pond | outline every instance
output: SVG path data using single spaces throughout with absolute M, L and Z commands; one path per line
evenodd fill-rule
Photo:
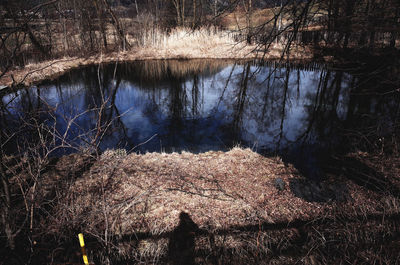
M 67 146 L 94 146 L 101 151 L 111 148 L 123 148 L 131 152 L 171 152 L 178 151 L 203 152 L 211 150 L 228 150 L 234 146 L 248 147 L 264 155 L 280 155 L 285 160 L 292 163 L 308 176 L 318 178 L 321 174 L 321 166 L 332 153 L 345 152 L 352 148 L 355 139 L 368 143 L 369 136 L 380 137 L 391 134 L 398 117 L 399 100 L 390 93 L 370 93 L 381 82 L 372 77 L 344 71 L 323 65 L 282 65 L 274 63 L 241 62 L 218 60 L 151 60 L 90 66 L 71 71 L 54 81 L 50 81 L 3 96 L 1 126 L 8 129 L 8 136 L 14 131 L 21 131 L 21 124 L 42 124 L 53 130 L 53 142 Z M 9 152 L 13 151 L 19 140 L 15 139 L 5 144 Z M 24 135 L 29 138 L 27 130 L 23 129 Z M 71 152 L 65 147 L 63 152 Z

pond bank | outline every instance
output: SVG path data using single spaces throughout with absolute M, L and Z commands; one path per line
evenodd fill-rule
M 338 257 L 334 263 L 346 260 L 358 261 L 359 255 L 368 260 L 379 258 L 396 259 L 395 252 L 390 251 L 398 245 L 399 221 L 399 197 L 388 193 L 375 191 L 349 180 L 347 176 L 330 176 L 319 182 L 310 181 L 303 176 L 291 165 L 284 163 L 279 157 L 264 157 L 248 149 L 234 148 L 228 152 L 214 151 L 196 154 L 186 152 L 168 154 L 164 153 L 128 154 L 122 150 L 108 150 L 95 160 L 79 153 L 65 156 L 52 163 L 42 175 L 35 194 L 36 217 L 33 226 L 34 250 L 39 256 L 59 262 L 80 262 L 79 247 L 76 241 L 76 233 L 83 232 L 88 243 L 89 259 L 99 265 L 104 258 L 110 258 L 117 263 L 131 264 L 138 260 L 145 264 L 176 262 L 183 258 L 187 264 L 194 260 L 199 264 L 208 264 L 210 258 L 217 260 L 220 264 L 230 264 L 234 259 L 236 264 L 259 263 L 266 259 L 278 264 L 293 264 L 301 260 L 306 264 L 317 264 L 314 260 L 323 261 L 329 257 Z M 27 178 L 16 174 L 10 183 L 18 190 L 18 182 Z M 365 158 L 365 153 L 349 155 L 349 159 L 364 158 L 373 162 L 375 158 Z M 384 178 L 399 175 L 397 166 Z
M 338 207 L 358 212 L 357 207 L 373 212 L 379 204 L 380 196 L 369 190 L 362 188 L 346 179 L 329 179 L 316 183 L 305 178 L 292 165 L 284 163 L 279 157 L 265 157 L 248 149 L 234 148 L 227 152 L 217 151 L 195 154 L 187 152 L 166 154 L 166 153 L 126 154 L 124 150 L 107 151 L 69 188 L 69 198 L 75 199 L 64 203 L 71 203 L 69 209 L 76 209 L 71 218 L 82 216 L 83 210 L 90 206 L 99 210 L 104 199 L 110 210 L 110 216 L 120 216 L 115 225 L 113 233 L 129 233 L 131 228 L 136 231 L 156 233 L 171 230 L 176 225 L 180 211 L 188 212 L 199 226 L 205 225 L 222 228 L 266 221 L 274 223 L 279 222 L 290 222 L 296 219 L 304 219 L 333 214 Z M 85 213 L 86 218 L 95 222 L 101 220 L 98 212 Z M 138 219 L 146 215 L 148 227 L 134 227 L 140 223 Z M 100 192 L 102 184 L 104 195 Z M 150 220 L 157 220 L 154 224 Z M 120 207 L 123 201 L 125 206 Z
M 55 235 L 72 227 L 79 227 L 84 233 L 104 239 L 105 232 L 109 238 L 113 238 L 119 252 L 129 258 L 133 255 L 142 259 L 156 259 L 170 255 L 171 241 L 182 226 L 188 226 L 192 236 L 196 234 L 196 249 L 207 249 L 212 252 L 216 249 L 234 249 L 240 257 L 240 252 L 254 244 L 253 252 L 269 254 L 268 244 L 281 244 L 284 237 L 289 239 L 289 246 L 301 239 L 301 229 L 309 226 L 311 235 L 315 236 L 313 230 L 324 227 L 326 233 L 334 233 L 334 228 L 339 233 L 354 233 L 357 242 L 365 240 L 358 238 L 357 226 L 362 225 L 371 230 L 367 240 L 374 240 L 387 230 L 393 229 L 391 216 L 400 214 L 397 207 L 398 198 L 374 192 L 345 178 L 328 178 L 321 182 L 316 183 L 306 179 L 291 165 L 283 163 L 279 157 L 264 157 L 248 149 L 235 148 L 228 152 L 210 152 L 195 154 L 185 152 L 168 154 L 162 153 L 133 154 L 127 155 L 123 150 L 107 151 L 69 185 L 64 188 L 64 196 L 58 198 L 51 218 L 45 221 L 48 232 Z M 51 177 L 59 181 L 63 179 L 62 175 L 70 176 L 69 170 L 80 160 L 73 158 L 75 155 L 62 158 L 56 165 Z M 375 223 L 375 217 L 382 214 L 388 223 L 375 229 L 366 224 Z M 207 239 L 211 234 L 215 234 L 211 247 Z M 339 220 L 339 227 L 331 228 L 337 224 L 335 220 Z M 340 228 L 344 221 L 347 228 Z M 350 240 L 341 243 L 351 245 Z M 296 261 L 296 255 L 288 260 Z M 269 228 L 275 233 L 268 232 Z
M 279 157 L 267 158 L 248 149 L 234 148 L 230 152 L 213 151 L 197 154 L 187 152 L 167 154 L 163 153 L 132 154 L 126 155 L 124 151 L 106 151 L 69 189 L 67 203 L 69 210 L 74 209 L 67 221 L 74 221 L 84 214 L 85 218 L 93 223 L 105 221 L 99 216 L 102 212 L 94 211 L 83 214 L 86 208 L 101 209 L 104 202 L 109 208 L 110 218 L 118 216 L 118 220 L 114 224 L 112 232 L 121 234 L 130 233 L 132 229 L 137 232 L 158 233 L 171 230 L 177 225 L 179 213 L 186 212 L 190 214 L 194 222 L 200 226 L 211 226 L 215 228 L 253 224 L 260 221 L 277 222 L 290 222 L 296 219 L 304 219 L 333 214 L 338 207 L 355 211 L 357 207 L 362 207 L 364 211 L 373 211 L 380 198 L 368 189 L 364 189 L 345 179 L 327 180 L 315 184 L 303 177 L 292 165 L 283 163 Z M 147 222 L 147 227 L 140 226 L 143 221 Z M 320 194 L 309 197 L 309 193 Z M 56 222 L 57 227 L 63 222 Z M 145 216 L 146 220 L 141 219 Z
M 173 59 L 180 59 L 184 60 L 189 59 L 251 59 L 277 60 L 281 58 L 281 53 L 283 49 L 282 45 L 275 44 L 271 45 L 270 50 L 266 53 L 258 51 L 256 46 L 250 45 L 246 45 L 242 43 L 232 44 L 228 43 L 217 46 L 200 45 L 189 50 L 177 48 L 178 49 L 147 47 L 134 49 L 122 52 L 116 52 L 93 55 L 85 58 L 79 57 L 66 57 L 34 64 L 27 64 L 24 68 L 11 70 L 0 78 L 0 86 L 30 86 L 49 79 L 54 79 L 71 70 L 79 67 L 93 64 L 117 62 L 126 62 L 138 60 Z M 290 60 L 307 61 L 311 61 L 313 55 L 309 48 L 299 47 L 293 48 L 290 56 Z

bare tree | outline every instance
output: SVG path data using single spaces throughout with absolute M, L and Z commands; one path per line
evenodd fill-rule
M 109 4 L 107 0 L 102 0 L 107 11 L 111 16 L 112 18 L 113 25 L 114 25 L 119 37 L 120 43 L 121 46 L 123 50 L 127 50 L 125 49 L 131 46 L 126 38 L 124 30 L 120 21 L 114 13 Z

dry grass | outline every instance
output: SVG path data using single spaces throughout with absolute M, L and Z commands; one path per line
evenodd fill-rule
M 280 59 L 284 48 L 282 44 L 278 43 L 274 43 L 267 52 L 261 51 L 254 45 L 247 45 L 243 42 L 235 42 L 234 37 L 225 31 L 210 29 L 201 29 L 194 31 L 188 28 L 176 28 L 169 33 L 159 32 L 153 33 L 147 37 L 143 37 L 143 47 L 134 47 L 127 51 L 102 54 L 91 56 L 85 58 L 79 57 L 66 57 L 59 59 L 33 64 L 29 64 L 20 69 L 13 69 L 0 78 L 0 85 L 9 86 L 19 84 L 25 86 L 29 86 L 40 82 L 44 80 L 56 78 L 69 70 L 86 65 L 119 61 L 149 60 L 154 59 L 249 59 L 260 58 L 272 60 Z M 289 58 L 293 60 L 308 60 L 312 59 L 312 53 L 308 48 L 300 47 L 292 47 Z
M 73 240 L 69 231 L 81 231 L 99 243 L 88 246 L 91 259 L 107 256 L 111 252 L 115 260 L 125 259 L 150 264 L 166 262 L 172 236 L 178 225 L 180 212 L 186 212 L 201 231 L 194 237 L 196 262 L 200 264 L 210 264 L 210 259 L 217 259 L 222 264 L 247 264 L 251 261 L 258 263 L 262 261 L 277 264 L 293 264 L 301 260 L 303 264 L 331 263 L 328 257 L 333 254 L 341 258 L 334 262 L 386 259 L 391 262 L 397 258 L 394 252 L 383 250 L 382 246 L 396 247 L 399 227 L 395 218 L 399 213 L 399 198 L 389 194 L 377 193 L 357 185 L 347 179 L 324 180 L 325 186 L 341 183 L 346 186 L 348 194 L 346 201 L 311 202 L 295 195 L 293 184 L 307 181 L 293 166 L 283 163 L 280 158 L 262 156 L 248 149 L 235 148 L 228 152 L 210 152 L 195 154 L 186 152 L 167 154 L 163 153 L 127 154 L 122 150 L 107 151 L 93 163 L 78 154 L 62 157 L 43 177 L 37 196 L 38 207 L 48 200 L 52 205 L 51 211 L 40 219 L 40 233 Z M 275 178 L 281 178 L 285 184 L 283 192 L 276 189 Z M 56 189 L 55 198 L 49 198 L 53 190 Z M 393 178 L 399 172 L 393 169 Z
M 228 152 L 209 152 L 201 154 L 183 153 L 163 154 L 157 153 L 121 155 L 114 151 L 108 151 L 79 179 L 71 186 L 59 207 L 57 216 L 66 219 L 58 219 L 49 227 L 57 231 L 62 226 L 69 226 L 73 224 L 81 224 L 84 230 L 94 233 L 105 229 L 104 224 L 109 223 L 109 233 L 120 235 L 141 232 L 157 234 L 173 230 L 178 223 L 178 217 L 181 211 L 189 213 L 195 223 L 201 227 L 219 229 L 265 222 L 290 222 L 296 219 L 310 219 L 333 214 L 339 208 L 353 212 L 373 213 L 381 203 L 379 196 L 349 182 L 347 183 L 350 199 L 346 202 L 319 203 L 306 201 L 294 195 L 288 185 L 294 181 L 303 179 L 292 166 L 286 166 L 279 158 L 266 158 L 247 149 L 235 148 Z M 286 184 L 285 191 L 278 191 L 273 184 L 276 177 L 282 178 Z
M 144 51 L 158 54 L 163 58 L 251 58 L 255 56 L 252 53 L 254 47 L 245 45 L 245 43 L 239 43 L 235 41 L 228 31 L 211 28 L 202 28 L 195 30 L 188 28 L 174 28 L 169 33 L 160 30 L 154 33 L 143 41 L 144 45 Z

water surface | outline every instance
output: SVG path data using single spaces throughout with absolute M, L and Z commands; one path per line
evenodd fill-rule
M 355 92 L 365 90 L 365 86 L 371 86 L 371 82 L 364 82 L 360 76 L 318 65 L 280 65 L 268 63 L 198 60 L 181 61 L 161 60 L 91 66 L 72 71 L 55 81 L 25 89 L 3 97 L 3 125 L 16 131 L 22 120 L 26 123 L 34 117 L 47 126 L 55 126 L 58 137 L 55 141 L 72 143 L 76 146 L 96 146 L 100 150 L 111 148 L 123 148 L 129 151 L 146 152 L 167 152 L 180 151 L 203 152 L 211 150 L 227 150 L 237 145 L 248 147 L 265 155 L 278 155 L 293 163 L 307 175 L 317 177 L 321 174 L 319 166 L 331 153 L 349 149 L 349 134 L 362 132 L 363 128 L 381 123 L 381 136 L 390 133 L 384 127 L 398 117 L 390 113 L 399 104 L 393 97 L 378 98 Z

